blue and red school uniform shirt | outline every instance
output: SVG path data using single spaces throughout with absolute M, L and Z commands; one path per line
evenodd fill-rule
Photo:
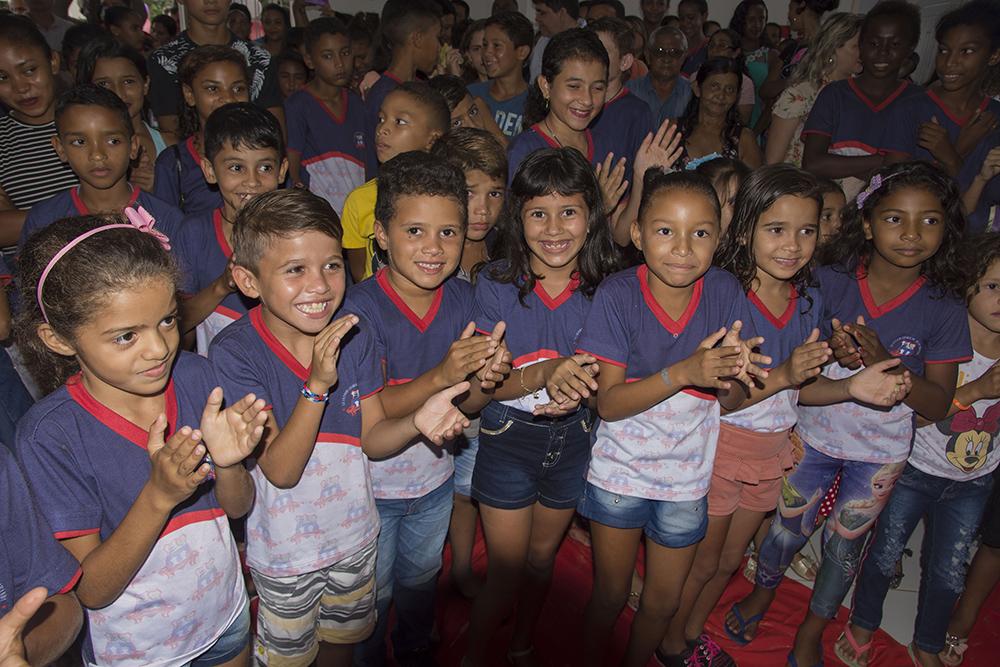
M 512 139 L 508 147 L 507 155 L 508 159 L 508 185 L 512 181 L 522 161 L 532 153 L 538 150 L 548 148 L 561 148 L 559 142 L 545 132 L 540 123 L 536 123 Z M 607 143 L 604 136 L 598 136 L 589 129 L 585 131 L 588 147 L 585 158 L 594 166 L 603 162 L 609 152 L 614 152 L 617 158 L 620 148 Z M 628 156 L 630 163 L 635 156 Z
M 403 82 L 386 70 L 372 86 L 365 95 L 365 145 L 371 149 L 367 151 L 365 169 L 365 181 L 378 177 L 379 165 L 375 147 L 375 137 L 380 109 L 385 97 Z
M 387 385 L 405 384 L 437 366 L 446 356 L 451 344 L 458 338 L 472 317 L 473 291 L 469 283 L 456 277 L 448 278 L 437 288 L 430 309 L 421 316 L 412 311 L 390 283 L 387 273 L 392 269 L 384 268 L 374 276 L 348 289 L 342 312 L 355 314 L 361 319 L 358 327 L 369 332 L 374 340 L 376 355 L 381 359 Z M 445 448 L 436 445 L 419 436 L 402 451 L 388 458 L 371 462 L 375 497 L 379 499 L 407 499 L 421 497 L 436 489 L 449 479 L 453 471 L 452 454 Z
M 829 153 L 846 156 L 865 156 L 874 155 L 884 150 L 885 133 L 896 106 L 923 92 L 920 87 L 904 81 L 889 95 L 876 105 L 861 90 L 853 78 L 827 84 L 820 92 L 804 125 L 802 139 L 812 134 L 828 136 L 830 140 Z M 859 178 L 849 177 L 839 180 L 849 201 L 866 185 Z
M 946 130 L 953 145 L 964 126 L 973 119 L 975 113 L 963 118 L 955 116 L 946 106 L 932 89 L 927 89 L 918 94 L 912 96 L 893 106 L 888 118 L 882 147 L 884 151 L 904 154 L 913 159 L 922 160 L 933 163 L 935 159 L 929 151 L 918 144 L 920 125 L 934 120 Z M 1000 102 L 984 96 L 976 112 L 989 111 L 1000 117 Z
M 648 266 L 642 265 L 609 276 L 598 289 L 579 343 L 579 350 L 625 370 L 626 382 L 641 380 L 691 356 L 706 337 L 739 319 L 743 323 L 742 338 L 753 336 L 753 322 L 745 295 L 737 280 L 726 271 L 713 267 L 695 282 L 689 304 L 676 321 L 657 302 L 650 288 Z M 613 422 L 601 421 L 596 431 L 587 481 L 612 493 L 655 500 L 682 501 L 699 499 L 708 493 L 718 436 L 720 409 L 714 391 L 690 386 L 637 415 Z
M 967 232 L 1000 232 L 1000 177 L 993 177 L 985 185 L 978 202 L 976 209 L 967 215 Z M 979 172 L 989 152 L 1000 144 L 1000 131 L 995 130 L 988 135 L 972 152 L 964 161 L 962 170 L 959 175 L 959 186 L 963 192 L 967 190 L 972 181 Z
M 649 132 L 656 131 L 651 111 L 647 103 L 623 87 L 617 96 L 606 102 L 600 114 L 591 124 L 590 128 L 598 145 L 612 147 L 616 160 L 622 157 L 627 158 L 625 179 L 632 184 L 633 162 L 642 143 Z
M 821 328 L 822 306 L 821 296 L 818 290 L 809 287 L 803 295 L 799 295 L 793 285 L 789 284 L 791 294 L 788 304 L 782 313 L 773 313 L 753 291 L 747 294 L 751 319 L 755 333 L 765 339 L 760 348 L 762 354 L 771 357 L 772 363 L 768 368 L 773 369 L 785 362 L 796 348 L 804 343 L 815 328 Z M 786 431 L 794 426 L 797 420 L 798 388 L 790 388 L 781 391 L 747 408 L 722 415 L 722 421 L 747 430 L 764 433 L 775 433 Z
M 571 280 L 561 294 L 549 295 L 537 280 L 534 289 L 520 302 L 518 285 L 497 281 L 495 274 L 506 269 L 506 260 L 486 265 L 478 275 L 475 290 L 475 306 L 474 319 L 480 333 L 489 334 L 500 321 L 506 322 L 505 341 L 512 357 L 513 369 L 524 368 L 535 363 L 573 356 L 578 340 L 592 302 L 579 291 L 579 280 Z M 543 387 L 537 393 L 501 402 L 516 409 L 530 413 L 537 406 L 546 404 L 551 400 Z
M 54 537 L 44 517 L 40 512 L 19 465 L 5 444 L 0 443 L 0 616 L 5 615 L 23 595 L 38 586 L 46 587 L 49 596 L 68 593 L 75 585 L 81 574 L 79 563 Z
M 365 143 L 365 107 L 359 95 L 344 89 L 341 95 L 341 114 L 336 116 L 326 103 L 306 88 L 293 94 L 284 103 L 288 129 L 288 150 L 300 154 L 300 178 L 310 191 L 326 199 L 338 215 L 342 214 L 344 201 L 351 191 L 365 182 L 365 161 L 369 150 L 374 151 L 374 145 Z
M 182 142 L 169 147 L 158 154 L 154 167 L 154 194 L 161 199 L 170 203 L 180 209 L 186 214 L 215 209 L 222 205 L 222 198 L 217 186 L 208 184 L 200 167 L 202 157 L 195 146 L 193 136 Z
M 825 337 L 831 334 L 833 317 L 845 323 L 854 323 L 859 315 L 863 316 L 867 326 L 875 331 L 888 353 L 901 359 L 910 372 L 922 376 L 926 364 L 966 362 L 973 357 L 966 309 L 963 303 L 920 277 L 899 295 L 884 303 L 877 303 L 871 291 L 864 267 L 849 270 L 841 266 L 825 266 L 813 272 L 823 300 L 822 330 Z M 827 406 L 798 406 L 799 419 L 796 430 L 812 447 L 834 458 L 871 463 L 897 463 L 907 459 L 913 439 L 913 409 L 901 402 L 890 409 L 874 408 L 851 401 Z M 856 373 L 835 363 L 829 363 L 822 374 L 834 380 L 848 377 Z
M 361 448 L 362 419 L 361 401 L 383 389 L 381 369 L 371 336 L 365 331 L 354 331 L 340 347 L 337 384 L 331 388 L 314 448 L 298 484 L 288 490 L 274 486 L 258 466 L 250 467 L 258 495 L 247 519 L 247 563 L 255 570 L 273 578 L 316 572 L 361 550 L 378 536 L 379 521 L 373 498 L 369 464 Z M 301 390 L 310 373 L 268 328 L 259 306 L 247 316 L 221 333 L 211 345 L 210 355 L 227 396 L 243 396 L 250 392 L 266 400 L 280 429 L 286 426 L 301 396 Z
M 60 219 L 92 214 L 79 195 L 79 186 L 75 186 L 31 207 L 25 220 L 18 243 L 18 250 L 22 250 L 27 240 L 30 236 Z M 169 237 L 172 246 L 185 216 L 177 207 L 158 197 L 133 186 L 131 197 L 127 207 L 142 207 L 156 220 L 155 229 Z
M 196 294 L 216 280 L 226 269 L 233 252 L 225 237 L 221 208 L 192 215 L 185 220 L 176 240 L 172 239 L 172 249 L 178 258 L 183 278 L 182 291 L 190 295 Z M 216 335 L 230 324 L 244 316 L 257 303 L 257 299 L 250 299 L 235 289 L 225 297 L 214 310 L 196 329 L 197 348 L 198 354 L 207 355 L 209 346 Z
M 474 98 L 478 97 L 483 99 L 494 116 L 494 120 L 502 133 L 508 137 L 515 137 L 522 131 L 524 110 L 528 95 L 527 89 L 523 92 L 507 100 L 497 100 L 491 93 L 492 81 L 483 81 L 469 84 L 467 88 L 469 95 Z
M 184 665 L 213 645 L 245 608 L 247 596 L 235 544 L 227 518 L 216 497 L 212 480 L 206 480 L 193 495 L 175 508 L 147 558 L 120 596 L 107 607 L 87 611 L 89 631 L 85 654 L 90 663 L 137 667 L 149 665 Z M 122 522 L 150 478 L 151 462 L 146 446 L 149 432 L 101 403 L 89 393 L 79 375 L 34 405 L 19 423 L 16 450 L 41 510 L 58 540 L 96 534 L 105 542 Z M 182 426 L 198 427 L 209 392 L 217 385 L 210 362 L 196 355 L 180 351 L 165 393 L 168 436 Z

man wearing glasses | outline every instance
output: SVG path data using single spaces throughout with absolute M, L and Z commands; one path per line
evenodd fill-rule
M 685 35 L 677 27 L 667 26 L 658 28 L 652 33 L 647 48 L 648 75 L 627 83 L 628 90 L 646 102 L 650 108 L 655 128 L 667 118 L 676 119 L 682 116 L 692 94 L 691 87 L 688 81 L 679 75 L 687 50 L 687 41 Z

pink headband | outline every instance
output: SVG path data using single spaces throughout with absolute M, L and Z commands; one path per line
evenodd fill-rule
M 130 223 L 119 223 L 104 225 L 88 231 L 74 238 L 53 256 L 44 269 L 39 279 L 36 291 L 36 299 L 43 318 L 47 324 L 48 320 L 43 303 L 43 290 L 44 284 L 49 274 L 58 261 L 64 257 L 67 253 L 84 240 L 94 235 L 107 230 L 121 228 L 135 229 L 154 236 L 165 250 L 170 250 L 169 238 L 160 232 L 154 229 L 155 221 L 145 209 L 140 206 L 136 209 L 126 208 L 123 212 Z

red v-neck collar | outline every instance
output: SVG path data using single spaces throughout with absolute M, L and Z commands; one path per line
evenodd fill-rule
M 342 124 L 347 114 L 349 101 L 346 89 L 341 88 L 341 96 L 340 94 L 342 114 L 338 117 L 324 100 L 320 98 L 307 88 L 306 91 L 320 106 L 336 124 Z
M 778 329 L 783 329 L 790 321 L 795 311 L 798 297 L 797 292 L 794 285 L 790 285 L 791 292 L 786 308 L 782 314 L 776 317 L 768 307 L 758 296 L 755 292 L 748 292 L 748 298 L 753 305 Z
M 201 162 L 201 156 L 198 151 L 195 145 L 195 138 L 193 135 L 186 140 L 185 145 L 196 165 L 200 166 Z
M 663 327 L 672 334 L 677 335 L 681 334 L 697 310 L 702 293 L 704 277 L 699 278 L 695 283 L 690 300 L 679 320 L 674 320 L 663 308 L 652 293 L 648 281 L 648 266 L 642 265 L 636 270 L 644 300 L 651 311 Z
M 562 148 L 563 146 L 553 137 L 547 134 L 542 128 L 541 123 L 537 123 L 531 127 L 543 140 L 550 148 Z M 592 135 L 589 129 L 585 129 L 585 134 L 588 148 L 586 157 L 589 163 L 593 161 L 594 153 L 594 147 Z
M 554 311 L 571 298 L 573 293 L 579 286 L 579 277 L 575 274 L 561 293 L 554 297 L 550 296 L 546 291 L 539 280 L 535 280 L 534 292 L 541 301 L 550 311 Z
M 387 70 L 381 75 L 386 77 L 400 85 L 402 85 L 404 82 L 396 76 Z
M 879 317 L 902 305 L 922 287 L 926 281 L 925 276 L 919 276 L 913 283 L 897 296 L 882 304 L 877 304 L 871 291 L 867 273 L 860 264 L 856 271 L 856 276 L 863 301 L 866 309 L 873 318 Z
M 88 215 L 91 213 L 79 193 L 80 185 L 70 190 L 72 203 L 74 207 L 80 215 Z M 139 197 L 140 191 L 139 187 L 130 186 L 131 190 L 130 199 L 123 209 L 133 206 Z
M 233 253 L 232 249 L 226 239 L 224 232 L 222 216 L 222 209 L 216 209 L 213 213 L 212 218 L 216 239 L 220 249 L 226 258 L 230 259 Z
M 249 315 L 251 324 L 265 344 L 286 366 L 290 371 L 303 381 L 307 381 L 311 370 L 303 366 L 275 335 L 269 329 L 263 319 L 261 307 L 257 306 L 250 311 Z
M 975 116 L 974 112 L 963 118 L 959 118 L 952 113 L 938 95 L 932 89 L 927 89 L 926 94 L 932 101 L 949 119 L 960 127 L 963 127 L 969 120 Z M 986 109 L 989 99 L 984 96 L 977 108 L 977 113 Z
M 443 284 L 437 288 L 432 304 L 421 319 L 407 304 L 391 284 L 387 275 L 387 269 L 383 268 L 376 275 L 376 281 L 379 286 L 397 308 L 420 332 L 424 333 L 433 321 L 438 311 L 443 298 Z
M 146 449 L 149 435 L 148 431 L 127 419 L 92 396 L 83 383 L 81 375 L 77 374 L 67 380 L 66 385 L 70 397 L 96 419 L 114 432 L 141 448 Z M 177 426 L 178 407 L 173 379 L 168 382 L 165 394 L 165 400 L 167 423 L 167 435 L 171 434 Z
M 610 100 L 606 101 L 604 107 L 605 109 L 613 103 L 619 100 L 623 97 L 628 94 L 629 91 L 623 85 L 621 89 L 615 97 Z
M 910 84 L 903 80 L 898 87 L 884 99 L 880 103 L 876 104 L 864 93 L 856 83 L 854 78 L 847 79 L 849 86 L 856 96 L 872 111 L 876 113 L 880 112 L 890 105 Z

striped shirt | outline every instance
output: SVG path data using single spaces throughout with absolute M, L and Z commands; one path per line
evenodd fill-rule
M 51 139 L 56 133 L 54 121 L 41 125 L 30 125 L 19 122 L 8 114 L 0 118 L 0 186 L 15 208 L 27 209 L 36 203 L 51 197 L 78 184 L 78 179 L 68 164 L 61 162 L 51 143 Z

